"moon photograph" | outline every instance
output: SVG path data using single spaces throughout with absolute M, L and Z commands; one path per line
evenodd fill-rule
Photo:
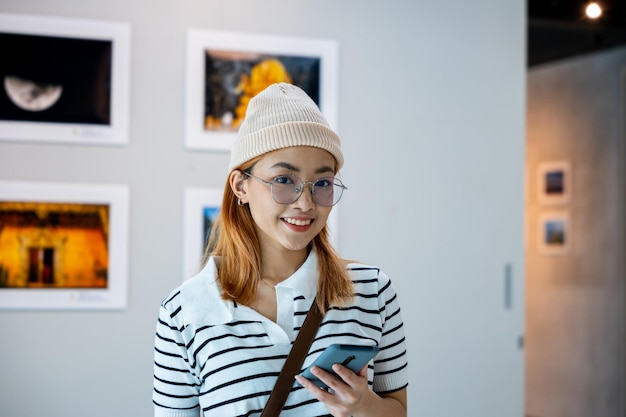
M 30 80 L 26 80 L 13 76 L 6 76 L 4 79 L 4 87 L 7 94 L 13 103 L 24 110 L 31 111 L 40 111 L 48 109 L 56 103 L 62 94 L 63 88 L 59 85 L 41 85 Z
M 10 33 L 0 33 L 0 79 L 2 83 L 0 89 L 0 120 L 10 121 L 85 124 L 106 126 L 111 124 L 112 57 L 113 47 L 112 41 L 104 40 Z

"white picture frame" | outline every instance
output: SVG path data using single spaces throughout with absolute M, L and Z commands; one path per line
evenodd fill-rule
M 3 58 L 0 64 L 0 88 L 3 92 L 0 102 L 0 140 L 7 141 L 74 144 L 79 145 L 126 145 L 129 137 L 130 66 L 131 58 L 131 27 L 128 23 L 49 16 L 0 13 L 0 38 L 4 43 L 3 48 L 12 56 Z M 27 55 L 22 50 L 30 50 Z
M 183 271 L 182 269 L 183 280 L 190 278 L 199 272 L 202 265 L 202 260 L 209 231 L 207 229 L 208 221 L 204 218 L 209 217 L 210 221 L 213 221 L 221 206 L 223 194 L 223 190 L 218 188 L 204 187 L 185 187 L 184 192 L 183 211 L 184 215 L 183 224 Z M 334 206 L 328 219 L 328 227 L 331 243 L 337 248 L 338 242 L 338 207 Z
M 572 195 L 572 173 L 571 162 L 564 160 L 559 161 L 547 161 L 539 164 L 538 169 L 538 197 L 540 204 L 549 205 L 562 205 L 567 204 L 571 201 Z
M 550 213 L 542 213 L 539 217 L 539 228 L 538 232 L 539 242 L 539 253 L 546 255 L 566 255 L 570 253 L 572 246 L 572 228 L 569 214 L 566 212 L 554 212 Z
M 207 222 L 215 220 L 215 216 L 219 211 L 222 202 L 223 190 L 218 188 L 200 187 L 186 187 L 184 191 L 183 226 L 184 233 L 183 240 L 183 280 L 192 277 L 200 271 L 206 243 L 208 237 Z
M 250 64 L 268 59 L 272 62 L 279 61 L 274 68 L 281 67 L 291 76 L 291 81 L 305 90 L 316 102 L 332 129 L 337 129 L 338 86 L 338 44 L 335 40 L 289 37 L 224 31 L 189 29 L 186 35 L 185 104 L 185 147 L 190 150 L 200 150 L 220 152 L 229 152 L 236 137 L 237 123 L 242 117 L 235 114 L 243 108 L 233 103 L 237 96 L 234 90 L 240 81 L 242 73 L 249 77 Z M 307 69 L 300 69 L 295 76 L 291 74 L 288 68 L 295 62 L 301 66 L 306 62 L 312 62 L 313 73 L 309 74 Z M 270 79 L 274 82 L 282 81 L 281 71 L 275 70 Z M 206 68 L 205 61 L 210 58 L 214 64 L 210 70 Z M 228 70 L 221 71 L 218 69 L 226 66 L 224 62 L 228 64 Z M 207 86 L 206 79 L 217 80 Z M 244 97 L 252 97 L 254 93 L 243 93 Z M 219 103 L 212 106 L 206 103 Z M 209 107 L 209 115 L 205 109 Z
M 128 276 L 129 206 L 130 189 L 127 185 L 74 183 L 46 183 L 22 181 L 0 181 L 0 273 L 0 310 L 45 310 L 49 309 L 84 310 L 118 310 L 127 308 Z

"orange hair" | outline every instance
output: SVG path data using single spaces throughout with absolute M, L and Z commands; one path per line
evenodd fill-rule
M 221 209 L 212 230 L 204 253 L 203 264 L 206 264 L 211 256 L 220 256 L 221 260 L 217 266 L 218 270 L 217 280 L 222 290 L 222 298 L 248 305 L 255 300 L 260 279 L 261 263 L 260 246 L 253 219 L 247 205 L 237 205 L 237 199 L 227 179 Z M 341 259 L 330 242 L 326 225 L 313 240 L 318 256 L 319 275 L 316 299 L 321 311 L 326 311 L 327 307 L 334 305 L 341 305 L 353 297 L 352 283 L 346 268 L 346 262 Z M 237 169 L 243 170 L 250 169 L 262 156 L 249 160 Z

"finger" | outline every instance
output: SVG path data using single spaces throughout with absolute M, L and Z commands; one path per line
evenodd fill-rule
M 343 382 L 335 375 L 319 367 L 315 366 L 310 370 L 315 376 L 327 386 L 332 388 L 336 388 L 336 387 Z
M 300 375 L 296 375 L 295 378 L 305 389 L 315 396 L 318 400 L 323 401 L 327 400 L 329 395 L 327 389 L 320 387 L 308 379 Z
M 352 370 L 346 367 L 339 364 L 333 364 L 333 370 L 341 379 L 345 383 L 349 385 L 355 384 L 357 380 L 356 375 Z M 366 364 L 365 368 L 368 366 Z

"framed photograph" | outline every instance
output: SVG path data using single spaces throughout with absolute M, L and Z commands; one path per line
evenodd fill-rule
M 546 213 L 540 216 L 539 229 L 539 252 L 548 255 L 564 255 L 569 253 L 571 249 L 572 236 L 569 215 L 566 213 Z
M 0 309 L 124 309 L 127 305 L 129 187 L 124 185 L 22 182 L 14 181 L 0 181 Z
M 130 25 L 126 23 L 30 15 L 0 13 L 0 51 L 2 55 L 0 62 L 0 140 L 93 145 L 122 145 L 128 142 L 129 115 L 130 43 Z
M 539 202 L 543 204 L 564 204 L 569 203 L 572 193 L 572 175 L 571 166 L 568 161 L 556 161 L 552 162 L 544 162 L 539 165 L 538 176 Z
M 192 30 L 187 31 L 186 46 L 185 119 L 185 145 L 187 149 L 218 151 L 230 151 L 239 126 L 245 115 L 248 101 L 271 83 L 288 82 L 303 88 L 317 104 L 332 128 L 337 129 L 338 63 L 338 43 L 332 40 L 287 37 L 219 31 Z
M 183 265 L 183 280 L 190 278 L 200 271 L 202 264 L 202 259 L 209 236 L 220 209 L 223 195 L 223 189 L 203 187 L 186 187 L 184 191 L 184 208 Z M 331 241 L 336 248 L 337 243 L 338 215 L 337 207 L 333 207 L 328 220 L 328 225 Z
M 184 217 L 183 222 L 184 226 L 183 249 L 183 279 L 189 278 L 200 272 L 205 247 L 221 206 L 223 190 L 218 188 L 187 187 L 184 191 Z

